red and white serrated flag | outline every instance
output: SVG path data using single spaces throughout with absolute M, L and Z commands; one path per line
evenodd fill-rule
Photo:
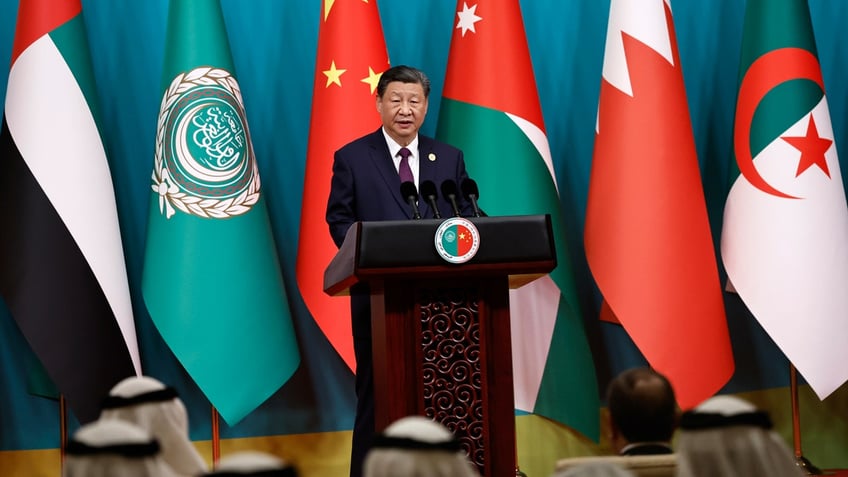
M 376 112 L 375 93 L 380 74 L 390 67 L 376 0 L 369 2 L 358 0 L 323 0 L 321 13 L 311 116 L 296 268 L 297 283 L 305 303 L 317 324 L 350 369 L 355 370 L 349 297 L 330 297 L 323 292 L 323 272 L 338 250 L 332 240 L 325 218 L 327 199 L 329 195 L 334 152 L 346 143 L 378 128 L 381 122 Z
M 610 9 L 584 238 L 588 263 L 603 297 L 651 366 L 671 379 L 681 408 L 689 408 L 717 392 L 732 376 L 734 365 L 716 260 L 703 191 L 670 5 L 664 0 L 612 0 Z

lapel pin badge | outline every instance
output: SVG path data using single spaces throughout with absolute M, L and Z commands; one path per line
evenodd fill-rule
M 428 156 L 429 161 L 431 161 L 432 162 L 436 160 L 436 156 L 435 153 L 430 153 Z

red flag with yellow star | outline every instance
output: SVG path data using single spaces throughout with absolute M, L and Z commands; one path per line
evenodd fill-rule
M 334 152 L 346 143 L 379 127 L 379 117 L 375 112 L 375 91 L 381 73 L 390 67 L 376 0 L 324 0 L 322 4 L 311 117 L 296 269 L 298 286 L 305 303 L 316 322 L 331 344 L 351 369 L 355 371 L 349 301 L 347 297 L 330 297 L 323 293 L 323 272 L 338 249 L 332 241 L 325 219 L 325 210 L 330 188 Z

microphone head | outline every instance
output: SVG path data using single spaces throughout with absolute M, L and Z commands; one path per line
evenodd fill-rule
M 429 180 L 425 180 L 420 185 L 420 194 L 426 198 L 433 197 L 435 198 L 437 195 L 437 191 L 436 186 L 434 182 Z
M 478 187 L 476 183 L 473 179 L 467 178 L 461 184 L 462 191 L 464 198 L 469 199 L 472 195 L 479 198 L 479 192 Z
M 446 197 L 456 196 L 458 191 L 456 182 L 450 179 L 448 179 L 441 183 L 441 191 L 443 196 Z
M 413 182 L 409 181 L 404 181 L 406 182 L 401 183 L 400 190 L 402 196 L 406 199 L 412 198 L 416 200 L 418 199 L 418 192 Z

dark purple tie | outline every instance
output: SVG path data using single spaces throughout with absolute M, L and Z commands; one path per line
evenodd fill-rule
M 399 152 L 401 159 L 399 166 L 399 174 L 401 183 L 406 182 L 414 182 L 414 178 L 410 167 L 408 159 L 412 152 L 406 147 L 402 147 Z

